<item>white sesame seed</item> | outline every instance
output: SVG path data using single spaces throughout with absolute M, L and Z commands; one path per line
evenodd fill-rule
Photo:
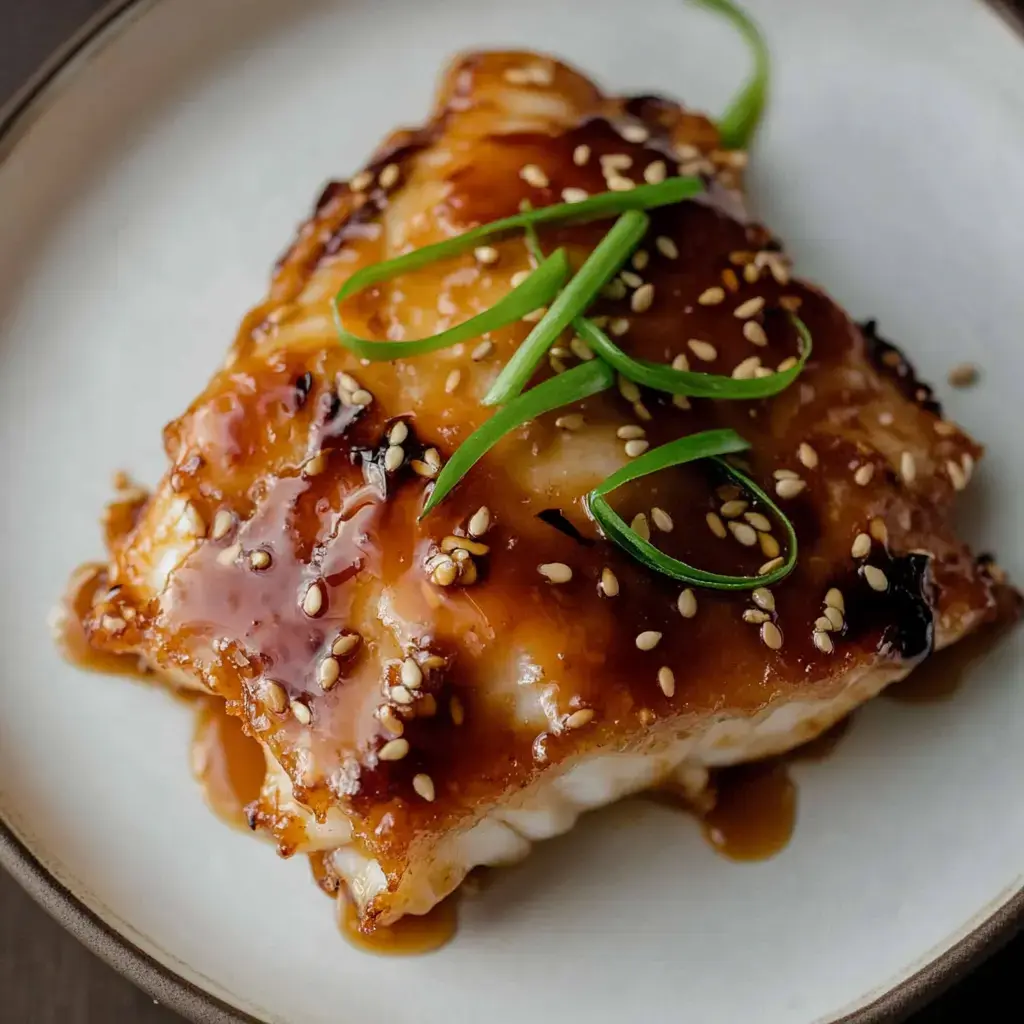
M 207 532 L 207 524 L 193 503 L 186 501 L 182 514 L 182 519 L 190 535 L 197 538 L 201 538 L 205 536 Z
M 610 330 L 613 335 L 618 336 L 623 336 L 628 332 L 630 325 L 630 321 L 626 318 L 619 317 L 612 320 L 610 324 Z
M 384 460 L 384 467 L 387 472 L 394 472 L 402 466 L 405 456 L 404 449 L 399 445 L 391 444 L 386 450 Z
M 341 634 L 335 641 L 332 646 L 332 653 L 337 657 L 343 657 L 350 653 L 359 645 L 361 638 L 358 633 Z
M 748 319 L 754 316 L 762 310 L 765 304 L 765 299 L 759 295 L 742 303 L 734 309 L 733 314 L 737 319 Z
M 629 169 L 632 165 L 633 161 L 632 157 L 627 154 L 621 153 L 604 154 L 598 158 L 603 170 L 606 174 L 610 171 L 619 171 Z
M 491 523 L 491 513 L 487 506 L 481 506 L 471 517 L 467 526 L 467 530 L 471 537 L 477 538 L 483 536 L 489 530 Z
M 650 530 L 647 518 L 644 513 L 638 513 L 632 520 L 630 525 L 632 530 L 642 539 L 646 541 L 650 541 Z
M 755 320 L 747 320 L 744 324 L 742 330 L 743 335 L 749 342 L 757 346 L 763 347 L 768 344 L 768 339 L 765 331 L 761 324 Z
M 769 621 L 762 624 L 760 632 L 761 639 L 766 646 L 773 650 L 780 650 L 783 644 L 783 637 L 781 631 L 773 622 Z
M 575 203 L 582 202 L 588 199 L 590 194 L 587 190 L 577 187 L 565 187 L 561 193 L 561 198 L 568 203 Z
M 794 498 L 806 489 L 806 483 L 801 479 L 792 479 L 788 478 L 777 481 L 775 489 L 778 496 L 784 499 Z
M 760 277 L 760 269 L 755 263 L 747 263 L 743 269 L 743 274 L 744 280 L 748 283 L 756 283 Z
M 667 169 L 664 161 L 660 160 L 655 160 L 644 169 L 643 175 L 646 182 L 650 184 L 658 184 L 665 181 L 667 174 Z
M 593 709 L 587 708 L 583 708 L 572 713 L 565 719 L 565 727 L 570 730 L 580 728 L 590 723 L 593 718 L 595 713 Z
M 449 705 L 449 712 L 453 723 L 457 726 L 461 726 L 465 719 L 465 711 L 462 703 L 457 696 L 453 696 L 450 700 Z
M 650 443 L 642 439 L 634 439 L 626 442 L 624 448 L 626 455 L 630 458 L 635 458 L 647 451 Z
M 410 746 L 408 741 L 403 738 L 396 738 L 385 743 L 380 749 L 378 753 L 379 760 L 384 761 L 397 761 L 403 759 L 409 752 Z
M 707 306 L 716 305 L 722 303 L 725 298 L 725 292 L 723 288 L 718 286 L 713 286 L 702 292 L 698 297 L 698 303 Z
M 639 288 L 644 283 L 643 279 L 640 275 L 628 270 L 622 270 L 619 275 L 620 279 L 630 288 Z
M 290 704 L 290 708 L 295 719 L 302 725 L 307 726 L 310 724 L 312 716 L 309 707 L 301 701 L 297 700 L 293 700 Z
M 854 482 L 860 486 L 865 486 L 870 482 L 874 475 L 875 467 L 871 462 L 858 467 L 854 474 Z
M 231 512 L 226 509 L 221 509 L 215 514 L 211 534 L 212 540 L 220 540 L 229 533 L 234 524 L 234 518 Z
M 644 428 L 636 424 L 628 424 L 618 428 L 615 435 L 622 440 L 630 440 L 643 438 L 647 435 Z
M 645 126 L 638 124 L 625 124 L 618 128 L 619 135 L 626 141 L 636 144 L 641 144 L 647 141 L 650 137 L 650 132 Z
M 674 240 L 667 236 L 657 236 L 655 240 L 655 245 L 657 249 L 665 258 L 674 260 L 678 258 L 679 254 L 679 250 Z
M 650 283 L 644 283 L 636 290 L 631 297 L 630 304 L 631 308 L 634 313 L 641 313 L 649 310 L 653 303 L 654 295 L 654 285 Z
M 493 342 L 489 339 L 485 339 L 475 346 L 471 353 L 471 357 L 473 361 L 478 362 L 484 360 L 493 352 L 494 346 Z
M 250 566 L 253 570 L 260 571 L 267 569 L 271 565 L 272 559 L 270 554 L 266 550 L 259 549 L 250 553 L 248 559 Z
M 516 288 L 522 285 L 531 275 L 533 271 L 525 269 L 517 271 L 510 276 L 510 285 L 512 288 Z
M 801 442 L 798 448 L 798 459 L 806 468 L 811 469 L 816 468 L 819 462 L 817 453 L 813 447 L 805 442 Z
M 570 351 L 582 362 L 590 361 L 595 358 L 594 354 L 587 342 L 576 334 L 570 339 Z
M 754 529 L 747 524 L 733 520 L 728 523 L 728 527 L 737 541 L 744 546 L 754 546 L 757 542 L 757 535 Z
M 474 250 L 474 255 L 477 261 L 485 265 L 492 265 L 498 262 L 500 255 L 498 251 L 494 246 L 478 246 Z
M 461 380 L 461 371 L 457 369 L 453 369 L 448 375 L 446 379 L 444 388 L 446 393 L 450 394 L 454 392 L 458 386 Z
M 830 635 L 826 631 L 815 630 L 812 635 L 813 641 L 817 649 L 823 653 L 828 654 L 832 653 L 834 649 L 833 641 Z
M 687 345 L 696 357 L 701 360 L 706 362 L 710 362 L 716 359 L 718 354 L 715 346 L 706 341 L 698 339 L 691 339 L 687 341 Z
M 869 524 L 869 532 L 874 540 L 884 546 L 888 546 L 888 530 L 884 520 L 879 517 L 874 517 Z
M 606 176 L 606 183 L 610 191 L 615 191 L 619 192 L 632 190 L 636 187 L 636 183 L 632 179 L 618 174 Z
M 884 572 L 880 569 L 871 565 L 865 565 L 860 570 L 868 584 L 872 589 L 879 592 L 885 592 L 888 588 L 888 580 Z
M 416 474 L 427 479 L 432 479 L 437 475 L 438 469 L 424 461 L 415 459 L 410 461 L 409 465 Z
M 759 545 L 762 552 L 766 558 L 776 558 L 780 553 L 781 549 L 777 540 L 769 533 L 765 531 L 759 531 L 758 536 Z
M 455 582 L 459 575 L 458 568 L 452 558 L 443 558 L 433 567 L 430 577 L 433 583 L 439 586 L 446 587 L 451 585 Z
M 758 379 L 770 376 L 775 372 L 770 367 L 760 366 L 756 366 L 753 374 L 754 378 Z
M 400 170 L 397 164 L 390 163 L 382 169 L 377 180 L 381 188 L 387 189 L 391 188 L 398 182 L 400 174 Z
M 696 616 L 698 608 L 697 601 L 694 591 L 689 588 L 685 588 L 680 594 L 677 600 L 677 608 L 681 616 L 688 619 Z
M 798 362 L 797 358 L 791 356 L 781 361 L 777 368 L 777 372 L 785 372 L 794 368 Z
M 271 710 L 279 714 L 283 713 L 288 705 L 287 693 L 282 685 L 275 681 L 269 680 L 265 680 L 262 687 L 263 701 Z
M 549 179 L 547 175 L 540 167 L 535 164 L 527 164 L 520 168 L 519 174 L 520 178 L 530 185 L 537 188 L 546 188 L 549 184 Z
M 319 615 L 323 609 L 324 597 L 322 586 L 319 581 L 313 581 L 306 590 L 302 602 L 302 608 L 304 613 L 310 617 L 315 617 Z
M 350 399 L 352 404 L 363 407 L 370 405 L 373 401 L 373 396 L 368 390 L 360 388 L 351 394 Z
M 754 378 L 755 373 L 760 367 L 761 361 L 759 356 L 754 355 L 742 360 L 733 370 L 731 375 L 733 379 L 741 380 Z
M 619 592 L 619 582 L 613 571 L 606 566 L 602 571 L 599 587 L 604 596 L 611 598 L 617 596 Z
M 792 470 L 784 468 L 773 470 L 773 476 L 775 480 L 792 479 L 800 479 L 799 474 Z
M 573 163 L 577 166 L 582 166 L 586 165 L 590 158 L 591 150 L 589 146 L 584 143 L 575 147 L 573 154 Z
M 337 681 L 340 675 L 340 666 L 338 660 L 332 656 L 328 656 L 321 660 L 317 668 L 317 680 L 322 689 L 329 690 Z
M 745 623 L 760 625 L 769 621 L 771 616 L 766 611 L 754 608 L 744 610 L 741 617 Z
M 784 564 L 784 559 L 781 557 L 774 557 L 760 566 L 758 573 L 759 576 L 767 575 L 773 572 Z
M 961 463 L 965 477 L 966 483 L 969 483 L 972 477 L 975 464 L 974 456 L 969 452 L 964 452 L 961 458 Z
M 832 607 L 836 608 L 841 612 L 845 612 L 845 602 L 841 591 L 837 588 L 832 587 L 828 590 L 823 601 L 827 607 Z
M 558 562 L 545 563 L 538 566 L 538 572 L 554 584 L 561 584 L 569 582 L 572 578 L 572 569 L 564 563 Z
M 636 383 L 625 377 L 619 374 L 617 378 L 617 383 L 618 389 L 623 398 L 630 402 L 635 402 L 641 399 L 641 394 L 639 388 Z
M 916 462 L 912 453 L 908 451 L 904 451 L 901 456 L 900 467 L 901 476 L 907 484 L 912 484 L 916 477 Z
M 814 627 L 817 630 L 826 631 L 830 631 L 834 628 L 830 619 L 824 615 L 819 617 L 815 620 Z
M 423 799 L 428 802 L 432 802 L 435 800 L 436 792 L 434 783 L 430 776 L 424 773 L 417 773 L 412 780 L 412 785 L 415 792 Z
M 674 524 L 670 515 L 665 511 L 658 507 L 653 507 L 651 514 L 651 519 L 655 527 L 662 532 L 668 533 L 673 530 Z
M 837 630 L 841 630 L 844 625 L 844 616 L 842 611 L 838 608 L 827 604 L 824 609 L 824 617 L 829 623 L 832 629 Z
M 761 533 L 768 533 L 772 530 L 772 525 L 769 519 L 761 513 L 755 512 L 746 512 L 743 517 L 752 527 Z
M 636 636 L 635 643 L 638 649 L 645 651 L 653 650 L 659 643 L 662 637 L 662 633 L 651 630 L 641 632 Z
M 723 503 L 719 511 L 721 515 L 727 518 L 735 518 L 741 515 L 748 507 L 748 502 L 736 499 L 732 499 Z
M 851 547 L 851 553 L 853 558 L 857 559 L 866 558 L 870 554 L 872 546 L 871 537 L 866 533 L 857 533 Z
M 967 485 L 967 479 L 960 465 L 956 462 L 952 460 L 947 460 L 945 466 L 951 482 L 956 491 L 961 491 L 965 489 Z
M 356 175 L 350 180 L 349 185 L 351 190 L 357 192 L 363 191 L 371 185 L 373 181 L 373 176 L 371 172 L 364 170 Z
M 692 407 L 689 399 L 687 396 L 680 394 L 673 394 L 671 400 L 674 407 L 681 410 L 688 410 Z
M 399 684 L 389 688 L 388 696 L 395 703 L 404 706 L 408 706 L 414 703 L 416 698 L 410 690 L 403 685 Z
M 416 661 L 411 658 L 407 658 L 403 660 L 400 672 L 402 684 L 411 690 L 419 689 L 423 681 L 423 673 Z
M 378 719 L 387 731 L 394 736 L 401 736 L 404 732 L 404 724 L 389 705 L 382 705 L 377 712 Z
M 753 591 L 751 596 L 754 603 L 763 610 L 770 612 L 774 611 L 776 606 L 774 596 L 767 588 L 758 588 Z
M 672 369 L 678 371 L 689 371 L 689 362 L 685 353 L 678 353 L 673 359 L 671 366 Z
M 707 524 L 714 535 L 721 539 L 727 537 L 727 530 L 720 517 L 715 512 L 708 512 L 705 517 Z
M 666 697 L 672 697 L 675 692 L 675 679 L 673 671 L 668 666 L 663 666 L 658 670 L 657 679 L 659 687 Z
M 407 424 L 403 421 L 397 421 L 391 428 L 388 435 L 388 440 L 391 445 L 402 445 L 408 437 L 409 433 Z
M 555 421 L 555 427 L 568 431 L 572 431 L 580 429 L 584 424 L 584 417 L 578 413 L 572 413 L 557 417 Z

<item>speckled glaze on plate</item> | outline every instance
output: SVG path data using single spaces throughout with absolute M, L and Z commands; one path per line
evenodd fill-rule
M 343 943 L 305 868 L 220 825 L 206 810 L 187 771 L 188 710 L 147 687 L 75 672 L 51 649 L 44 618 L 70 567 L 99 548 L 95 522 L 115 467 L 154 481 L 161 469 L 160 427 L 185 405 L 223 353 L 240 315 L 261 293 L 270 265 L 327 177 L 352 171 L 391 126 L 423 117 L 438 68 L 452 51 L 501 43 L 544 48 L 575 61 L 609 89 L 676 94 L 692 105 L 717 110 L 744 70 L 743 50 L 721 23 L 674 0 L 648 0 L 640 9 L 605 0 L 499 5 L 474 2 L 184 0 L 114 4 L 18 100 L 0 126 L 0 430 L 5 484 L 1 536 L 9 584 L 3 597 L 0 744 L 0 859 L 72 930 L 163 1001 L 197 1020 L 386 1021 L 577 1019 L 617 1021 L 639 1006 L 653 1018 L 777 1024 L 895 1019 L 957 975 L 1020 920 L 1024 822 L 1018 782 L 1024 765 L 1021 631 L 1002 640 L 951 702 L 921 708 L 881 702 L 867 711 L 830 761 L 799 766 L 800 812 L 795 841 L 774 861 L 743 867 L 713 858 L 690 821 L 645 804 L 627 804 L 593 816 L 468 903 L 457 942 L 440 953 L 412 961 L 369 958 Z M 972 0 L 940 5 L 923 22 L 915 0 L 760 0 L 749 5 L 766 27 L 776 59 L 775 101 L 751 174 L 754 206 L 789 243 L 801 272 L 822 282 L 859 318 L 875 315 L 932 382 L 965 357 L 986 368 L 981 387 L 954 395 L 940 387 L 950 413 L 991 448 L 965 516 L 968 533 L 1024 579 L 1017 529 L 1024 491 L 1013 386 L 1023 361 L 1017 341 L 1024 305 L 1015 270 L 1024 216 L 1024 52 L 1008 26 Z

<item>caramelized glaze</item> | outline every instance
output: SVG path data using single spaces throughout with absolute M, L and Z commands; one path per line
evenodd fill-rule
M 716 774 L 715 785 L 717 793 L 714 805 L 701 819 L 703 833 L 708 843 L 719 853 L 732 860 L 749 861 L 766 859 L 781 851 L 787 844 L 795 827 L 797 804 L 796 787 L 789 775 L 785 759 L 770 759 L 732 767 Z

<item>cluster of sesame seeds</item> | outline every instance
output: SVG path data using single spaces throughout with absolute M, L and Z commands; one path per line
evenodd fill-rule
M 355 175 L 349 182 L 350 189 L 354 192 L 364 192 L 370 189 L 375 182 L 381 189 L 388 190 L 394 187 L 399 181 L 401 174 L 399 166 L 395 163 L 389 163 L 384 166 L 376 177 L 371 171 L 365 170 Z
M 503 74 L 504 79 L 511 84 L 519 86 L 526 85 L 549 86 L 553 84 L 554 78 L 554 70 L 552 65 L 548 63 L 534 63 L 529 65 L 506 68 Z
M 833 633 L 841 632 L 845 626 L 845 602 L 841 591 L 837 588 L 833 587 L 826 592 L 823 602 L 823 612 L 815 621 L 812 633 L 812 641 L 817 649 L 823 653 L 829 654 L 834 651 Z
M 783 499 L 789 499 L 797 497 L 806 489 L 806 481 L 802 479 L 798 473 L 789 469 L 776 469 L 773 474 L 775 481 L 775 489 L 777 496 Z
M 339 397 L 344 404 L 364 407 L 370 405 L 373 401 L 373 395 L 367 390 L 351 375 L 347 373 L 339 373 L 337 380 Z
M 945 469 L 952 485 L 956 491 L 963 491 L 969 484 L 973 474 L 974 460 L 972 454 L 964 452 L 959 462 L 953 459 L 946 460 Z
M 428 479 L 434 479 L 440 471 L 442 464 L 439 451 L 432 446 L 424 451 L 422 460 L 415 459 L 410 461 L 410 466 L 418 476 Z

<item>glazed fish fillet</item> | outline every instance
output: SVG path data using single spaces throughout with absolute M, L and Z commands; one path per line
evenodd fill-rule
M 569 830 L 580 812 L 669 780 L 698 795 L 711 767 L 762 757 L 805 742 L 994 614 L 993 581 L 951 529 L 949 512 L 981 453 L 978 445 L 947 420 L 896 349 L 846 315 L 823 291 L 793 277 L 780 243 L 745 211 L 741 153 L 722 151 L 713 123 L 662 98 L 608 98 L 573 68 L 527 52 L 467 54 L 449 69 L 427 126 L 391 135 L 362 174 L 328 186 L 275 271 L 267 298 L 248 315 L 223 367 L 165 437 L 170 469 L 153 494 L 123 493 L 108 514 L 109 563 L 83 623 L 94 649 L 136 655 L 165 681 L 219 696 L 264 750 L 269 768 L 262 796 L 249 810 L 251 825 L 273 837 L 283 854 L 322 851 L 331 877 L 349 889 L 367 929 L 425 911 L 455 889 L 473 866 L 515 861 L 538 840 Z M 627 270 L 590 311 L 631 355 L 723 375 L 760 376 L 794 358 L 798 342 L 789 313 L 797 311 L 814 338 L 813 356 L 796 383 L 771 400 L 678 400 L 628 384 L 531 421 L 505 437 L 430 516 L 418 519 L 439 467 L 492 412 L 480 400 L 533 324 L 522 322 L 424 357 L 364 364 L 338 343 L 330 300 L 358 269 L 519 211 L 681 174 L 702 176 L 707 189 L 698 198 L 651 212 L 651 230 Z M 795 571 L 768 591 L 691 590 L 644 567 L 602 536 L 584 505 L 584 495 L 643 448 L 713 427 L 731 427 L 750 440 L 749 472 L 789 515 L 801 545 Z M 785 547 L 780 525 L 715 469 L 701 462 L 648 477 L 615 493 L 617 510 L 669 554 L 715 572 L 756 575 Z M 396 341 L 430 335 L 494 305 L 532 265 L 521 233 L 366 290 L 345 305 L 348 328 L 365 337 Z M 608 228 L 608 222 L 544 228 L 544 247 L 564 246 L 577 267 Z M 568 334 L 537 375 L 546 378 L 593 356 Z

